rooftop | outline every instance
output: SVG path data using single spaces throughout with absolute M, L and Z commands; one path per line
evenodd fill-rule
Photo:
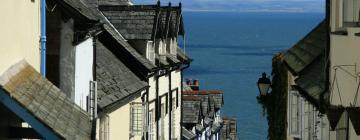
M 183 35 L 183 26 L 182 20 L 181 7 L 167 6 L 162 7 L 157 5 L 136 5 L 126 6 L 102 5 L 98 7 L 106 17 L 123 36 L 126 40 L 136 39 L 140 39 L 151 40 L 155 37 L 175 37 L 178 35 Z
M 130 70 L 126 66 L 109 50 L 99 41 L 95 44 L 97 45 L 96 50 L 96 77 L 98 84 L 98 104 L 101 109 L 107 108 L 110 104 L 114 108 L 114 104 L 118 104 L 122 102 L 126 102 L 131 99 L 137 96 L 140 96 L 141 91 L 147 87 L 147 83 L 141 80 Z
M 4 90 L 9 96 L 19 104 L 28 112 L 44 125 L 61 137 L 65 139 L 77 139 L 90 140 L 91 128 L 90 117 L 88 113 L 84 111 L 54 85 L 46 79 L 42 78 L 38 72 L 25 61 L 21 61 L 10 68 L 0 77 L 0 90 Z

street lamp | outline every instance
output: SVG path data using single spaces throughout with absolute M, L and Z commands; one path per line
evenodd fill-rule
M 269 78 L 267 78 L 267 74 L 264 72 L 263 74 L 262 72 L 262 77 L 258 79 L 257 85 L 260 93 L 260 95 L 266 95 L 268 92 L 270 88 L 271 84 L 271 82 Z

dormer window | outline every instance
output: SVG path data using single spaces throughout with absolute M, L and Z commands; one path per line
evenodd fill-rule
M 176 55 L 177 46 L 177 42 L 175 38 L 168 38 L 166 44 L 167 44 L 166 51 L 167 54 Z
M 155 48 L 153 42 L 154 41 L 148 41 L 147 44 L 146 58 L 152 62 L 154 65 L 155 61 Z

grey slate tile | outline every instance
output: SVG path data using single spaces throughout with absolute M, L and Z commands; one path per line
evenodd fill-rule
M 3 83 L 1 88 L 5 90 L 10 96 L 27 110 L 31 114 L 46 126 L 48 127 L 61 137 L 65 139 L 72 139 L 74 136 L 89 140 L 91 132 L 89 128 L 91 128 L 90 120 L 90 116 L 86 112 L 82 110 L 78 107 L 68 98 L 46 79 L 42 78 L 40 74 L 37 71 L 24 61 L 23 60 L 9 69 L 17 69 L 19 73 L 8 74 L 12 72 L 7 71 L 0 78 L 7 77 L 11 79 L 18 79 L 12 82 L 10 81 Z M 86 122 L 81 125 L 77 125 L 80 123 L 75 121 L 73 123 L 76 125 L 68 125 L 70 117 L 73 120 L 79 120 L 81 117 L 81 122 Z M 67 132 L 66 129 L 70 129 L 74 131 L 71 132 Z M 14 91 L 26 91 L 25 96 L 24 93 Z M 11 76 L 3 76 L 5 75 L 13 75 Z M 56 98 L 54 102 L 49 102 L 54 100 Z M 24 96 L 17 96 L 22 95 Z
M 97 41 L 96 54 L 96 76 L 98 84 L 98 105 L 102 110 L 108 106 L 121 101 L 132 94 L 139 94 L 141 90 L 145 89 L 148 85 L 143 81 L 142 81 L 129 69 L 109 50 L 99 41 Z

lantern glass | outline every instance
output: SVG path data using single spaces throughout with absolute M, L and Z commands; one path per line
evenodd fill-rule
M 272 84 L 266 83 L 258 83 L 258 85 L 259 91 L 261 95 L 266 95 L 268 92 L 270 88 L 270 85 Z

